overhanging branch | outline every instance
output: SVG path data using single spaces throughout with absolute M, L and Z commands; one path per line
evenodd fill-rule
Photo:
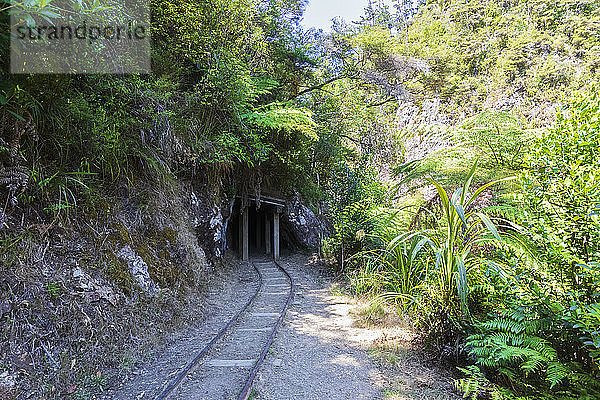
M 325 81 L 313 86 L 307 88 L 301 91 L 295 95 L 290 97 L 288 100 L 292 100 L 312 91 L 317 90 L 322 90 L 326 86 L 336 81 L 344 79 L 351 79 L 356 78 L 359 74 L 359 72 L 353 73 L 355 74 L 344 75 L 333 77 Z
M 396 97 L 390 97 L 380 102 L 367 104 L 366 108 L 367 107 L 375 107 L 383 105 L 393 101 L 396 101 Z

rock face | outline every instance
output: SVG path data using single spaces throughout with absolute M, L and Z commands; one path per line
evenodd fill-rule
M 225 199 L 215 199 L 208 195 L 206 188 L 197 188 L 191 187 L 189 193 L 189 198 L 194 229 L 199 242 L 205 252 L 207 260 L 213 267 L 223 255 L 223 251 L 225 247 L 225 233 L 226 229 L 225 218 L 228 213 L 229 200 Z
M 117 306 L 119 299 L 118 294 L 114 292 L 110 285 L 106 284 L 106 282 L 98 282 L 79 267 L 77 267 L 72 271 L 73 285 L 75 291 L 71 294 L 80 296 L 91 302 L 100 300 L 101 299 L 108 301 L 112 306 Z
M 432 99 L 425 99 L 420 107 L 412 102 L 406 102 L 401 104 L 397 110 L 396 121 L 398 128 L 405 129 L 416 130 L 434 127 L 446 127 L 453 123 L 450 118 L 443 113 L 443 106 L 439 98 Z
M 413 103 L 407 102 L 401 105 L 397 111 L 396 120 L 397 128 L 416 133 L 407 138 L 404 143 L 405 151 L 405 162 L 409 162 L 426 158 L 429 155 L 452 145 L 445 134 L 446 129 L 452 125 L 452 121 L 443 113 L 442 106 L 440 99 L 425 99 L 421 107 Z
M 317 217 L 313 211 L 303 204 L 300 197 L 297 193 L 291 199 L 286 202 L 286 208 L 282 216 L 283 222 L 287 224 L 297 242 L 305 247 L 314 248 L 319 246 L 320 242 L 319 233 L 323 231 L 325 235 L 325 224 Z
M 108 381 L 112 381 L 112 357 L 141 354 L 157 344 L 173 330 L 187 325 L 204 313 L 203 292 L 209 287 L 206 283 L 211 277 L 203 248 L 204 244 L 193 224 L 195 216 L 190 206 L 190 190 L 178 183 L 152 186 L 148 182 L 137 188 L 122 185 L 115 187 L 96 219 L 79 214 L 77 222 L 68 227 L 43 225 L 49 230 L 39 234 L 25 235 L 19 245 L 14 247 L 14 262 L 3 253 L 0 262 L 0 336 L 6 334 L 6 340 L 0 340 L 0 400 L 55 398 L 76 396 L 80 388 L 79 379 L 90 371 L 101 371 Z M 31 342 L 36 342 L 36 351 L 32 350 Z M 7 335 L 11 329 L 20 334 Z M 40 337 L 45 338 L 43 343 L 37 342 Z M 43 375 L 43 380 L 31 378 Z M 166 296 L 158 296 L 161 289 Z
M 138 256 L 132 248 L 128 244 L 118 252 L 117 256 L 121 259 L 127 262 L 128 268 L 136 282 L 144 292 L 150 295 L 156 294 L 159 290 L 157 285 L 152 280 L 148 271 L 148 266 L 139 255 Z

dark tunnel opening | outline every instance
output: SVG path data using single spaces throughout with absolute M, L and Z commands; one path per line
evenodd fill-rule
M 283 210 L 283 201 L 277 202 L 273 201 L 269 202 L 262 201 L 259 209 L 256 205 L 256 201 L 251 201 L 247 208 L 246 206 L 247 218 L 247 255 L 253 257 L 269 255 L 275 258 L 276 252 L 276 240 L 279 239 L 279 256 L 290 254 L 294 249 L 293 243 L 290 239 L 289 228 L 281 218 Z M 241 199 L 236 199 L 231 216 L 227 225 L 226 240 L 226 248 L 236 253 L 242 258 L 244 254 L 243 234 L 244 228 L 244 211 L 241 206 Z

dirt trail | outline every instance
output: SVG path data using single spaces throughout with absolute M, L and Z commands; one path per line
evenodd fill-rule
M 99 398 L 103 400 L 154 400 L 179 371 L 188 364 L 230 319 L 243 308 L 244 304 L 252 297 L 258 284 L 258 279 L 253 268 L 247 264 L 240 264 L 226 274 L 221 285 L 214 287 L 208 297 L 208 302 L 207 306 L 210 310 L 206 319 L 200 326 L 192 328 L 173 336 L 170 341 L 160 353 L 155 356 L 152 362 L 145 363 L 128 374 L 118 386 L 107 391 Z
M 251 396 L 253 400 L 281 400 L 294 399 L 311 400 L 364 399 L 404 400 L 415 399 L 458 399 L 452 392 L 449 379 L 428 367 L 408 349 L 380 347 L 388 344 L 386 338 L 410 338 L 411 333 L 400 328 L 361 328 L 356 316 L 357 304 L 351 298 L 332 294 L 332 283 L 325 270 L 306 256 L 296 255 L 282 260 L 282 265 L 292 276 L 296 284 L 294 301 L 256 379 Z M 154 399 L 161 389 L 211 338 L 218 330 L 250 297 L 256 288 L 247 265 L 232 272 L 229 280 L 209 298 L 214 310 L 201 327 L 182 333 L 152 362 L 135 371 L 117 388 L 106 393 L 103 399 Z M 186 391 L 174 393 L 169 399 L 204 399 L 199 392 L 192 395 L 190 386 Z M 227 394 L 216 397 L 214 392 L 208 400 L 235 398 L 230 389 Z M 224 376 L 224 384 L 233 382 Z M 212 382 L 218 377 L 210 376 Z
M 417 399 L 459 399 L 453 393 L 450 379 L 427 365 L 411 351 L 407 341 L 413 337 L 410 331 L 401 327 L 367 328 L 360 327 L 356 314 L 360 306 L 350 298 L 332 293 L 333 286 L 326 271 L 306 257 L 300 255 L 283 260 L 282 264 L 297 283 L 296 297 L 279 332 L 254 386 L 255 400 L 283 400 L 292 399 L 315 400 L 370 399 L 402 400 Z M 390 343 L 394 341 L 403 345 L 390 347 Z

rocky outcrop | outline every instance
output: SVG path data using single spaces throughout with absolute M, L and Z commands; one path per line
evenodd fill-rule
M 411 102 L 404 103 L 398 108 L 396 116 L 396 122 L 398 129 L 413 133 L 404 141 L 405 153 L 405 162 L 409 162 L 426 158 L 427 156 L 452 145 L 445 134 L 446 129 L 453 123 L 442 111 L 442 107 L 440 99 L 425 99 L 420 107 Z
M 0 335 L 7 340 L 0 340 L 0 399 L 51 398 L 71 397 L 88 389 L 79 379 L 90 371 L 109 377 L 121 372 L 110 369 L 129 354 L 141 354 L 162 341 L 174 329 L 186 326 L 202 316 L 202 294 L 211 275 L 204 255 L 203 242 L 196 234 L 188 193 L 181 183 L 161 185 L 117 186 L 105 202 L 98 204 L 98 219 L 79 213 L 66 228 L 57 223 L 43 225 L 25 215 L 21 237 L 8 251 L 6 246 L 0 253 Z M 48 382 L 55 387 L 49 395 Z
M 226 219 L 229 214 L 229 206 L 230 200 L 211 196 L 206 188 L 199 185 L 195 186 L 190 184 L 188 196 L 192 219 L 192 222 L 198 241 L 205 252 L 206 258 L 210 265 L 214 266 L 221 260 L 225 246 Z
M 288 227 L 292 236 L 302 247 L 315 248 L 319 246 L 321 238 L 319 235 L 327 235 L 326 225 L 317 216 L 314 212 L 303 203 L 299 195 L 296 194 L 286 202 L 286 208 L 282 216 L 282 220 Z
M 98 281 L 84 271 L 80 267 L 76 267 L 71 274 L 73 279 L 72 283 L 75 290 L 70 293 L 81 297 L 90 302 L 95 302 L 101 300 L 106 300 L 113 306 L 117 306 L 120 300 L 120 296 L 114 291 L 112 287 L 105 282 L 101 281 Z
M 148 295 L 155 295 L 158 291 L 158 287 L 152 280 L 148 270 L 148 266 L 140 256 L 136 254 L 134 250 L 128 245 L 120 250 L 117 254 L 118 257 L 126 262 L 129 270 L 134 279 L 140 288 Z

